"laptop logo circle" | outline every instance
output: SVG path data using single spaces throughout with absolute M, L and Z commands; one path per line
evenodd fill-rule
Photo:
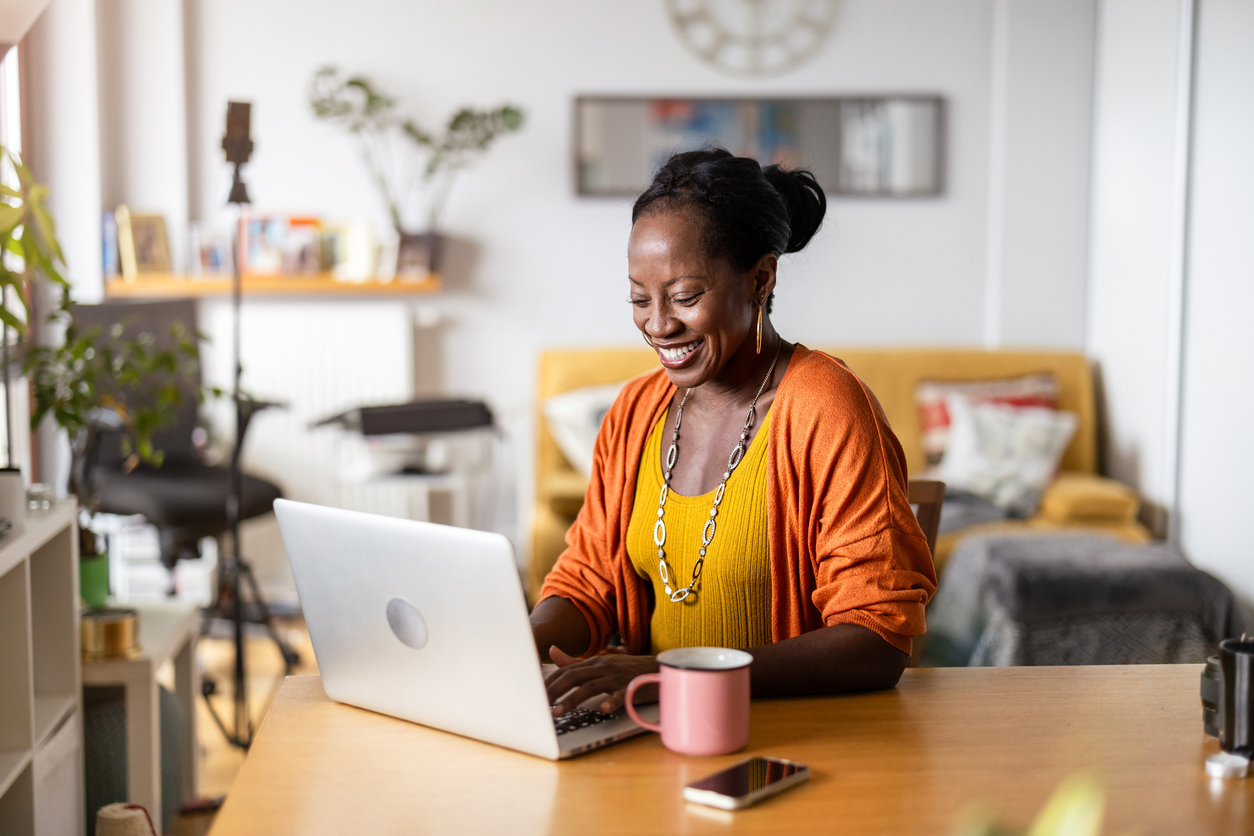
M 418 608 L 404 598 L 396 597 L 389 601 L 386 608 L 387 621 L 394 635 L 405 645 L 414 649 L 421 649 L 427 643 L 429 636 L 426 622 Z

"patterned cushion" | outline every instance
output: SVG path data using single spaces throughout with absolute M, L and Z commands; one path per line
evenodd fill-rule
M 942 459 L 948 442 L 951 419 L 946 400 L 950 395 L 963 395 L 977 403 L 997 403 L 1015 407 L 1040 407 L 1056 409 L 1061 385 L 1053 372 L 1041 372 L 1017 378 L 969 381 L 924 380 L 915 387 L 915 400 L 919 410 L 921 443 L 929 465 L 937 465 Z
M 981 496 L 1017 516 L 1028 517 L 1035 512 L 1079 423 L 1073 413 L 1038 407 L 1018 408 L 995 402 L 975 402 L 964 396 L 951 394 L 946 401 L 947 410 L 952 418 L 948 448 L 937 470 L 937 476 L 949 486 Z

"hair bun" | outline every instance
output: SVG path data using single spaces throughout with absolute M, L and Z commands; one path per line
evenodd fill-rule
M 763 173 L 772 186 L 782 195 L 788 208 L 790 219 L 790 235 L 785 253 L 794 253 L 804 248 L 821 226 L 826 210 L 826 196 L 811 172 L 804 170 L 787 171 L 776 164 L 763 169 Z

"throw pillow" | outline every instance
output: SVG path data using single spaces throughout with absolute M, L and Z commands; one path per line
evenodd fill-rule
M 916 384 L 915 396 L 920 415 L 921 444 L 929 465 L 936 465 L 942 460 L 950 433 L 951 419 L 946 403 L 947 397 L 952 394 L 965 396 L 973 401 L 983 403 L 999 403 L 1014 407 L 1040 407 L 1050 409 L 1056 409 L 1059 393 L 1058 378 L 1051 372 L 1041 372 L 1017 378 L 970 381 L 948 381 L 926 380 Z
M 946 407 L 951 420 L 948 445 L 938 469 L 938 476 L 950 487 L 975 493 L 1018 516 L 1031 516 L 1036 510 L 1078 425 L 1078 417 L 1073 413 L 1037 407 L 1014 407 L 992 402 L 980 402 L 964 396 L 951 394 L 946 398 Z
M 595 443 L 602 421 L 624 385 L 625 381 L 619 383 L 584 387 L 572 390 L 547 398 L 544 404 L 544 411 L 549 431 L 563 454 L 574 468 L 586 478 L 591 476 Z

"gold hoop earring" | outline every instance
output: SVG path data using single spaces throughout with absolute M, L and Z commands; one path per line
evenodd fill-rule
M 763 307 L 760 303 L 757 322 L 756 337 L 756 353 L 760 355 L 762 347 L 763 327 Z

